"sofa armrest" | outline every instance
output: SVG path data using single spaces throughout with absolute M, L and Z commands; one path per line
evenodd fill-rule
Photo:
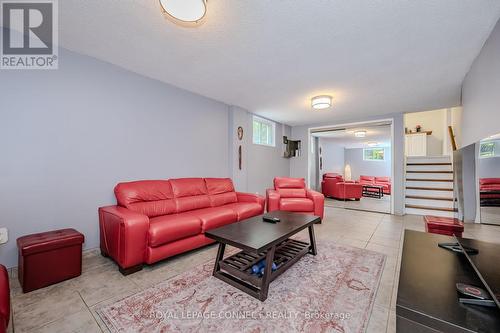
M 258 203 L 262 208 L 262 213 L 264 212 L 265 204 L 265 198 L 262 196 L 258 194 L 246 193 L 240 192 L 236 192 L 238 202 L 247 202 Z
M 101 251 L 115 260 L 122 269 L 126 269 L 135 266 L 140 265 L 144 262 L 147 245 L 147 238 L 149 227 L 149 217 L 120 206 L 108 206 L 99 208 L 100 243 Z
M 279 210 L 280 195 L 276 190 L 272 189 L 267 189 L 266 194 L 267 207 L 267 211 L 270 212 Z
M 324 211 L 324 196 L 323 194 L 313 190 L 308 189 L 306 192 L 307 197 L 313 201 L 314 205 L 314 213 L 316 216 L 320 216 L 321 219 L 323 219 Z

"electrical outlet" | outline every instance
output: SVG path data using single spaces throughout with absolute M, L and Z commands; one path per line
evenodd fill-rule
M 4 244 L 8 242 L 8 229 L 4 227 L 2 228 L 0 228 L 0 244 Z

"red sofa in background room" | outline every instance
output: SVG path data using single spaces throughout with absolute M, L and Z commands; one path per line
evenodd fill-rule
M 387 195 L 391 194 L 392 185 L 390 177 L 383 177 L 371 176 L 361 175 L 359 181 L 357 182 L 363 185 L 375 185 L 382 186 L 383 188 L 383 193 Z
M 325 173 L 323 176 L 322 185 L 321 189 L 324 196 L 333 198 L 341 200 L 359 200 L 362 196 L 362 185 L 351 181 L 344 181 L 343 176 L 335 173 Z
M 480 190 L 480 202 L 481 206 L 491 206 L 496 207 L 500 206 L 500 178 L 482 178 L 479 180 Z
M 278 177 L 274 179 L 274 189 L 268 189 L 266 193 L 267 207 L 267 211 L 270 212 L 279 210 L 284 211 L 304 213 L 319 216 L 322 220 L 324 213 L 324 196 L 320 193 L 306 188 L 305 182 L 304 178 L 298 178 Z
M 263 213 L 265 201 L 261 195 L 235 192 L 231 178 L 184 178 L 165 180 L 149 180 L 121 183 L 116 186 L 114 190 L 118 205 L 99 208 L 100 246 L 102 254 L 115 260 L 123 274 L 129 274 L 141 269 L 144 263 L 151 264 L 161 260 L 214 242 L 215 241 L 204 236 L 205 231 L 252 217 Z

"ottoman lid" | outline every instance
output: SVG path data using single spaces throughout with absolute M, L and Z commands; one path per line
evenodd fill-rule
M 455 231 L 462 231 L 464 230 L 464 226 L 463 222 L 456 218 L 452 218 L 433 216 L 424 216 L 424 220 L 428 227 L 434 229 L 446 230 Z
M 28 255 L 48 251 L 73 245 L 83 244 L 85 236 L 74 229 L 62 229 L 53 231 L 45 232 L 23 236 L 17 239 L 17 245 L 22 255 Z

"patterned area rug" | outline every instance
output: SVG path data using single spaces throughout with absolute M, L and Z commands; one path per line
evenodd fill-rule
M 213 261 L 112 304 L 98 309 L 99 314 L 111 332 L 346 332 L 365 332 L 385 262 L 385 256 L 376 252 L 340 245 L 330 242 L 318 242 L 318 255 L 314 256 L 307 254 L 274 281 L 270 285 L 268 300 L 261 302 L 212 276 Z

